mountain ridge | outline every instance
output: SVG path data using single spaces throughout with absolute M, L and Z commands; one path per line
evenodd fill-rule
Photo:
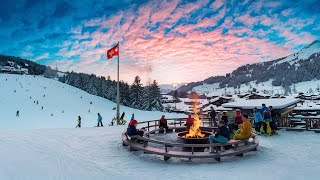
M 320 77 L 317 72 L 317 69 L 320 69 L 320 40 L 315 40 L 310 44 L 304 47 L 300 50 L 290 55 L 269 61 L 253 63 L 240 66 L 235 70 L 225 76 L 213 76 L 203 80 L 203 81 L 192 82 L 178 88 L 177 91 L 182 92 L 187 92 L 191 91 L 196 87 L 200 86 L 204 84 L 210 84 L 219 83 L 219 88 L 232 87 L 236 89 L 240 87 L 242 83 L 243 85 L 252 81 L 256 81 L 256 83 L 265 82 L 272 79 L 272 86 L 278 86 L 287 87 L 296 83 L 307 81 L 314 79 L 320 79 Z

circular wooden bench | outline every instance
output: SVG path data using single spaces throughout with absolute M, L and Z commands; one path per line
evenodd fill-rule
M 234 140 L 232 139 L 228 142 L 224 144 L 219 143 L 199 144 L 194 144 L 174 143 L 156 140 L 150 138 L 150 135 L 159 132 L 163 128 L 156 128 L 153 130 L 145 132 L 144 137 L 136 136 L 129 136 L 125 134 L 127 133 L 122 133 L 122 141 L 124 146 L 128 146 L 129 150 L 136 151 L 141 151 L 145 153 L 158 155 L 163 156 L 165 161 L 173 157 L 178 158 L 187 158 L 190 160 L 193 158 L 212 158 L 218 161 L 220 161 L 222 157 L 233 156 L 243 156 L 243 154 L 252 151 L 256 151 L 259 144 L 253 136 L 253 141 L 246 141 Z M 217 148 L 217 150 L 209 152 L 197 152 L 195 148 L 207 148 L 212 150 Z M 174 131 L 180 131 L 186 127 L 169 127 Z M 174 147 L 187 148 L 191 151 L 182 151 L 174 149 Z M 153 144 L 157 145 L 156 147 L 149 144 Z M 225 150 L 227 146 L 230 149 Z

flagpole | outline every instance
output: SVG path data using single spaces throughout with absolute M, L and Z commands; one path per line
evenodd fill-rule
M 120 94 L 119 79 L 119 59 L 120 53 L 119 40 L 118 43 L 118 55 L 117 70 L 117 125 L 119 125 L 120 121 Z

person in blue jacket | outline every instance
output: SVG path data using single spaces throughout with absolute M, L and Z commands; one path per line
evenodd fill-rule
M 255 129 L 257 133 L 260 133 L 260 129 L 262 124 L 264 123 L 263 121 L 263 117 L 260 111 L 257 110 L 257 108 L 254 108 L 253 111 L 255 113 L 253 113 L 255 125 Z
M 101 117 L 100 113 L 98 113 L 98 117 L 97 121 L 98 121 L 97 127 L 100 127 L 100 124 L 102 128 L 103 127 L 102 120 L 102 115 Z
M 136 129 L 137 124 L 137 120 L 132 120 L 129 125 L 127 129 L 127 135 L 132 136 L 132 135 L 136 135 L 143 136 L 144 132 Z
M 219 131 L 214 135 L 210 135 L 209 138 L 210 143 L 216 142 L 219 143 L 227 143 L 230 139 L 230 132 L 228 128 L 226 126 L 224 121 L 222 120 L 220 120 L 218 125 Z
M 265 133 L 267 133 L 267 129 L 268 127 L 267 122 L 270 122 L 268 123 L 272 122 L 271 113 L 269 108 L 264 104 L 262 104 L 262 110 L 261 108 L 260 112 L 262 115 L 264 124 L 263 122 L 263 128 Z

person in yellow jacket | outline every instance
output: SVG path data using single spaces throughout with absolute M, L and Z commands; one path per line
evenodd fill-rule
M 248 115 L 247 114 L 243 114 L 242 117 L 243 123 L 241 125 L 241 129 L 239 129 L 233 137 L 233 139 L 240 140 L 246 140 L 250 138 L 252 134 L 252 126 L 248 118 Z

